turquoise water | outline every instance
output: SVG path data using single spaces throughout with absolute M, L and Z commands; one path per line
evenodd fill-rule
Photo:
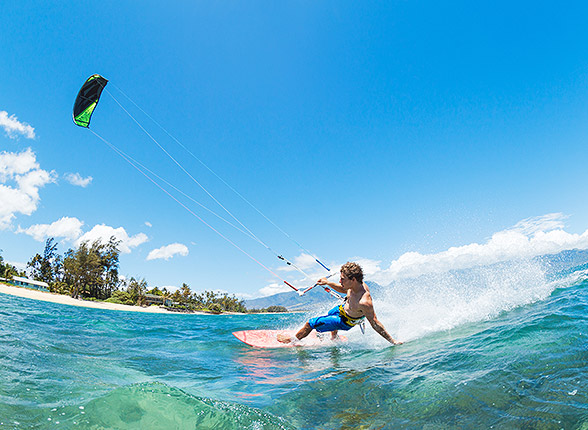
M 376 306 L 386 326 L 407 343 L 391 348 L 368 328 L 366 335 L 351 330 L 347 344 L 313 349 L 300 349 L 254 350 L 231 337 L 232 330 L 297 327 L 306 314 L 231 316 L 162 315 L 94 310 L 34 301 L 0 294 L 0 429 L 54 428 L 121 429 L 380 429 L 413 428 L 588 429 L 588 276 L 585 266 L 549 274 L 542 268 L 526 265 L 526 270 L 503 267 L 487 268 L 481 273 L 450 276 L 419 288 L 412 281 L 381 291 Z

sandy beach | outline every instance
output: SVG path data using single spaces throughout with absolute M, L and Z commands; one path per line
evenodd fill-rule
M 181 314 L 178 312 L 172 312 L 158 306 L 151 306 L 147 307 L 133 306 L 112 303 L 100 302 L 95 302 L 76 299 L 66 295 L 56 294 L 19 287 L 12 286 L 0 283 L 0 293 L 37 300 L 74 306 L 109 310 L 154 313 Z M 201 312 L 196 312 L 192 313 L 180 313 L 184 315 L 207 315 L 207 313 Z

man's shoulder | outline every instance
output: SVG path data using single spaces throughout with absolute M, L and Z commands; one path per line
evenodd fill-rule
M 373 304 L 372 297 L 369 291 L 366 290 L 359 301 L 359 304 L 363 306 L 373 307 Z

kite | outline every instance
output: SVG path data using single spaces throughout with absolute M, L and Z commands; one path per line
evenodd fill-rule
M 100 98 L 102 92 L 108 81 L 107 79 L 97 74 L 96 74 L 89 77 L 85 82 L 79 92 L 74 104 L 73 113 L 73 120 L 75 124 L 81 127 L 89 128 L 90 120 Z

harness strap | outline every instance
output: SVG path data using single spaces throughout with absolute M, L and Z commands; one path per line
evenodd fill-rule
M 357 318 L 353 318 L 346 314 L 342 303 L 340 306 L 339 304 L 339 312 L 342 319 L 344 323 L 352 327 L 359 324 L 364 320 L 365 316 L 362 316 Z

